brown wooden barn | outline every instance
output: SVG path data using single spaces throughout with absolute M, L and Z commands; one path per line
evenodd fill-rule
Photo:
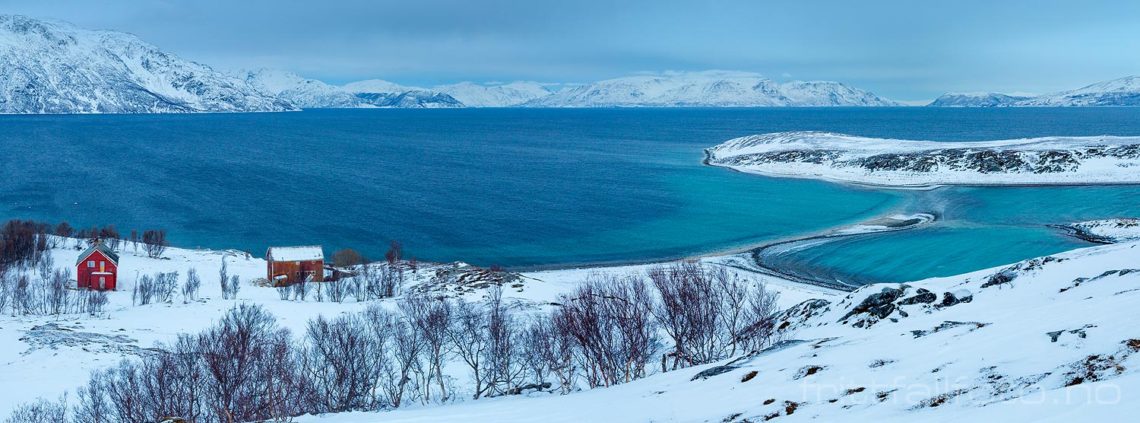
M 267 279 L 277 286 L 290 285 L 302 281 L 318 282 L 323 281 L 324 271 L 323 251 L 321 246 L 270 247 L 266 253 L 267 269 Z

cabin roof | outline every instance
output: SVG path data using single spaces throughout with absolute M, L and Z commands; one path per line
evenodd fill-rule
M 95 252 L 98 251 L 108 258 L 113 263 L 117 265 L 119 258 L 118 254 L 114 253 L 111 249 L 107 247 L 101 242 L 97 242 L 82 252 L 77 258 L 76 265 L 78 265 L 84 261 Z
M 310 246 L 271 247 L 266 252 L 266 259 L 270 261 L 277 262 L 308 261 L 315 260 L 323 260 L 323 251 L 321 246 L 316 245 Z

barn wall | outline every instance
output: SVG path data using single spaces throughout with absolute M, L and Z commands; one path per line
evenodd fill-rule
M 283 283 L 287 285 L 299 282 L 303 279 L 301 275 L 311 273 L 314 281 L 323 281 L 323 260 L 314 260 L 312 261 L 272 262 L 267 262 L 267 275 L 269 280 L 273 281 L 273 278 L 279 275 L 285 275 L 286 277 Z

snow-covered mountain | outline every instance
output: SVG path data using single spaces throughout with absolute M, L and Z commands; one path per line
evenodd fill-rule
M 946 93 L 932 102 L 927 106 L 956 107 L 989 107 L 1012 106 L 1041 107 L 1119 106 L 1140 106 L 1140 76 L 1129 76 L 1113 80 L 1096 83 L 1082 88 L 1037 96 L 1020 96 L 997 93 Z
M 208 66 L 172 55 L 129 34 L 119 32 L 86 30 L 65 23 L 40 20 L 18 15 L 0 15 L 0 113 L 130 113 L 283 111 L 295 109 L 290 103 L 260 91 L 242 79 L 216 71 Z
M 1140 183 L 1140 174 L 1134 170 L 1140 165 L 1140 137 L 1047 137 L 1024 139 L 965 142 L 922 141 L 870 138 L 823 132 L 799 131 L 754 135 L 733 139 L 706 150 L 706 164 L 764 175 L 823 179 L 886 186 L 981 185 L 1096 184 Z
M 1134 76 L 1130 76 L 1098 83 L 1074 90 L 1044 95 L 1017 103 L 1023 106 L 1140 106 L 1140 77 Z
M 1029 99 L 1031 97 L 1009 95 L 1000 93 L 986 92 L 981 93 L 946 93 L 936 99 L 927 106 L 934 107 L 1004 107 L 1017 105 L 1018 102 Z
M 633 107 L 637 106 L 664 107 L 687 106 L 716 107 L 799 106 L 893 106 L 898 104 L 892 101 L 883 99 L 869 92 L 850 87 L 840 83 L 823 81 L 778 83 L 753 73 L 709 71 L 703 72 L 668 73 L 660 75 L 636 76 L 611 79 L 564 89 L 549 96 L 527 103 L 528 106 L 554 107 Z
M 464 107 L 463 103 L 449 95 L 435 90 L 405 86 L 384 80 L 376 79 L 358 81 L 344 85 L 342 89 L 354 95 L 369 107 L 422 108 L 445 108 Z
M 447 94 L 469 107 L 505 107 L 516 106 L 548 96 L 553 93 L 540 83 L 525 81 L 517 81 L 505 84 L 481 84 L 470 82 L 464 82 L 448 85 L 436 86 L 432 90 Z
M 318 80 L 304 78 L 296 74 L 286 71 L 267 69 L 244 72 L 241 76 L 245 81 L 254 87 L 266 93 L 271 94 L 302 108 L 346 108 L 361 107 L 364 103 L 361 99 L 339 87 L 327 84 Z

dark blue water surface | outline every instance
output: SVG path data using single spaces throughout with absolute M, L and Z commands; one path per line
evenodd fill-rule
M 328 110 L 267 114 L 51 116 L 0 116 L 0 216 L 68 221 L 75 226 L 115 224 L 119 229 L 164 227 L 178 246 L 246 249 L 258 255 L 270 244 L 323 244 L 327 251 L 349 246 L 377 258 L 391 239 L 403 241 L 409 254 L 428 260 L 455 260 L 520 267 L 649 260 L 711 252 L 796 236 L 894 211 L 938 208 L 948 219 L 928 230 L 829 244 L 788 255 L 788 264 L 826 267 L 840 277 L 857 273 L 874 280 L 902 280 L 969 270 L 1083 245 L 1042 226 L 1074 219 L 1140 214 L 1140 189 L 1135 187 L 1057 188 L 953 188 L 922 192 L 861 189 L 817 181 L 767 178 L 701 166 L 702 149 L 737 136 L 783 130 L 827 130 L 866 136 L 942 140 L 980 140 L 1051 135 L 1140 135 L 1140 109 L 1044 109 L 812 108 L 804 109 L 590 109 Z M 939 257 L 954 257 L 938 265 L 921 265 Z

